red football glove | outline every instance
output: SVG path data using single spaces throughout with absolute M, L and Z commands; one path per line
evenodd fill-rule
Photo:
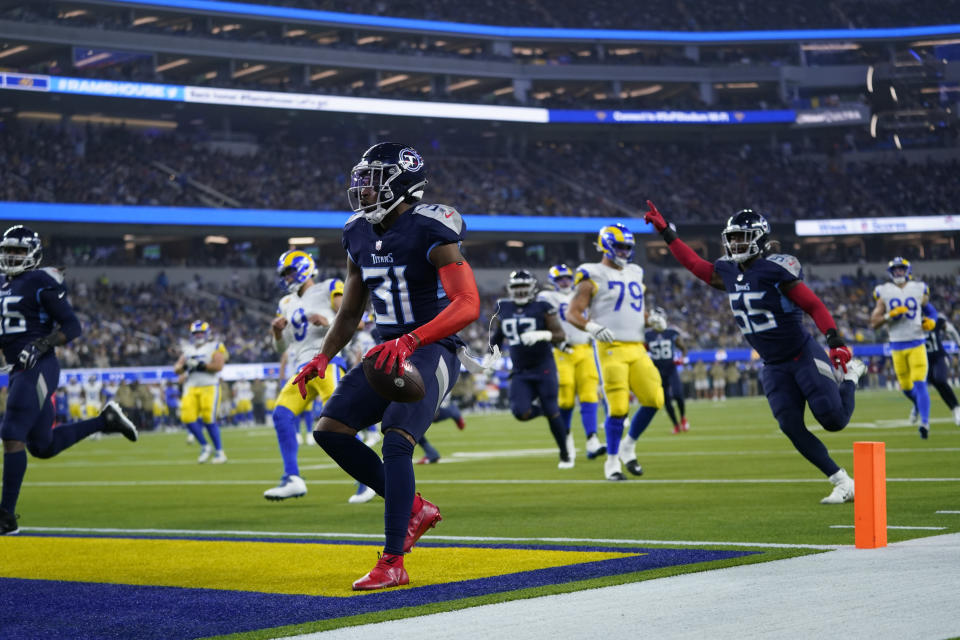
M 653 225 L 657 232 L 662 232 L 669 226 L 652 201 L 647 200 L 647 204 L 649 208 L 644 217 L 645 221 Z
M 402 372 L 405 364 L 406 358 L 411 355 L 420 344 L 419 340 L 413 334 L 409 333 L 396 339 L 381 343 L 373 347 L 365 354 L 364 358 L 379 354 L 374 364 L 374 369 L 381 369 L 387 373 L 391 373 L 396 362 L 398 372 Z
M 829 352 L 829 356 L 834 365 L 833 367 L 842 369 L 845 374 L 847 370 L 846 364 L 852 359 L 852 353 L 847 346 L 838 346 L 840 347 L 831 348 Z
M 297 387 L 302 398 L 306 399 L 307 395 L 307 391 L 306 386 L 308 381 L 316 377 L 324 378 L 326 369 L 329 363 L 329 359 L 324 353 L 318 353 L 298 374 L 293 380 Z

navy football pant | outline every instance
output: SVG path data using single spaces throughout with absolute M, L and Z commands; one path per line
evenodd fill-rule
M 833 475 L 840 468 L 830 456 L 823 442 L 808 430 L 804 422 L 804 410 L 807 403 L 817 421 L 828 431 L 839 431 L 846 426 L 854 410 L 855 396 L 855 384 L 850 381 L 843 381 L 839 386 L 832 374 L 832 366 L 822 349 L 814 340 L 809 339 L 795 359 L 782 363 L 765 365 L 760 372 L 760 378 L 771 408 L 781 430 L 788 437 L 799 452 L 827 476 Z
M 928 382 L 937 389 L 941 397 L 951 411 L 958 406 L 958 401 L 954 392 L 949 383 L 947 365 L 945 356 L 941 356 L 929 359 Z
M 511 378 L 509 392 L 511 412 L 518 420 L 528 420 L 540 415 L 553 416 L 559 414 L 558 395 L 559 388 L 555 365 L 552 370 L 546 366 L 544 370 L 514 372 Z M 539 410 L 533 404 L 534 398 L 539 398 L 540 402 Z

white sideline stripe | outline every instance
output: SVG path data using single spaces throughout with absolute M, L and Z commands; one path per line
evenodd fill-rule
M 92 487 L 109 486 L 177 486 L 258 485 L 276 483 L 275 478 L 266 480 L 158 480 L 104 481 L 35 481 L 25 482 L 23 486 L 34 487 L 88 486 Z M 459 480 L 445 479 L 421 479 L 418 484 L 425 485 L 570 485 L 593 484 L 611 485 L 608 480 L 554 480 L 532 479 L 463 479 Z M 633 486 L 637 487 L 647 484 L 766 484 L 823 483 L 823 479 L 808 478 L 796 479 L 645 479 L 624 483 L 616 483 L 622 487 Z M 960 478 L 887 478 L 887 482 L 960 482 Z M 355 483 L 345 480 L 318 480 L 308 483 L 312 485 L 346 485 Z
M 581 538 L 549 537 L 491 537 L 430 535 L 429 541 L 491 542 L 546 543 L 584 543 L 597 544 L 711 546 L 728 546 L 770 548 L 795 548 L 833 550 L 850 547 L 852 545 L 822 545 L 729 541 L 689 541 L 633 539 Z M 22 531 L 84 533 L 115 533 L 135 535 L 140 534 L 179 534 L 203 536 L 232 536 L 338 538 L 383 539 L 383 534 L 329 532 L 324 533 L 227 530 L 153 529 L 93 528 L 58 527 L 21 527 Z
M 885 528 L 889 529 L 910 530 L 944 530 L 948 527 L 930 526 L 901 526 L 889 525 Z M 829 528 L 836 529 L 844 529 L 855 528 L 855 525 L 830 525 Z
M 960 510 L 939 510 L 934 513 L 941 514 L 960 514 Z

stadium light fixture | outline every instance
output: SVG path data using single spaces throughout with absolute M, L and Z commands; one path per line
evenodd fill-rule
M 233 79 L 244 76 L 261 71 L 266 69 L 266 65 L 262 64 L 258 64 L 235 71 L 232 75 Z
M 447 87 L 447 91 L 455 91 L 477 85 L 480 81 L 476 79 L 468 79 L 448 85 Z
M 61 13 L 59 17 L 64 19 L 68 19 L 88 14 L 86 10 L 72 10 L 74 11 L 69 11 L 62 14 Z
M 91 64 L 110 58 L 114 54 L 111 52 L 102 52 L 83 59 L 74 63 L 74 67 L 84 67 Z
M 161 72 L 175 68 L 190 63 L 190 58 L 181 58 L 163 64 L 156 67 L 156 72 Z
M 305 245 L 312 245 L 316 243 L 316 238 L 311 236 L 305 236 L 301 237 L 290 237 L 288 240 L 288 244 L 292 246 Z
M 145 24 L 149 24 L 157 21 L 160 19 L 156 16 L 145 16 L 133 20 L 132 25 L 135 26 L 139 26 Z
M 397 74 L 392 76 L 382 79 L 377 82 L 377 86 L 382 88 L 383 87 L 407 80 L 410 76 L 406 74 Z
M 894 134 L 893 136 L 893 140 L 895 145 L 898 150 L 902 150 L 902 146 L 901 141 L 898 134 Z
M 507 240 L 505 244 L 507 247 L 516 248 L 520 248 L 524 247 L 524 242 L 519 240 Z
M 873 78 L 875 69 L 873 65 L 870 65 L 867 70 L 866 81 L 866 86 L 869 93 L 873 93 Z
M 225 236 L 214 235 L 210 235 L 205 237 L 204 242 L 206 244 L 217 244 L 224 245 L 229 243 L 229 239 Z
M 28 46 L 23 45 L 19 45 L 11 48 L 0 51 L 0 58 L 8 57 L 27 50 Z
M 17 119 L 34 120 L 39 120 L 58 121 L 62 119 L 62 114 L 49 112 L 21 111 L 17 113 Z
M 313 81 L 327 78 L 338 74 L 337 70 L 328 69 L 324 71 L 314 74 L 310 76 L 310 80 Z
M 873 114 L 871 118 L 870 125 L 870 133 L 872 138 L 877 138 L 877 126 L 879 117 L 877 114 Z
M 288 31 L 284 35 L 284 37 L 297 37 L 307 34 L 306 30 L 302 29 L 293 29 Z

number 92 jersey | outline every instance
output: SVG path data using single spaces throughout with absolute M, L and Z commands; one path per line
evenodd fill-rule
M 781 285 L 802 279 L 802 267 L 797 258 L 783 254 L 773 254 L 753 261 L 743 272 L 737 263 L 728 259 L 721 259 L 715 262 L 714 270 L 722 279 L 727 292 L 730 306 L 737 323 L 747 341 L 767 364 L 783 362 L 796 356 L 810 337 L 802 325 L 803 312 L 781 292 Z
M 378 332 L 383 340 L 394 339 L 429 322 L 450 303 L 440 282 L 436 267 L 429 260 L 428 255 L 435 247 L 446 244 L 460 244 L 465 234 L 465 224 L 457 211 L 445 205 L 419 204 L 397 217 L 391 227 L 381 234 L 359 214 L 352 216 L 345 225 L 342 242 L 350 260 L 362 270 L 362 277 L 370 292 L 371 301 L 375 312 Z M 449 348 L 456 348 L 455 340 L 443 339 Z
M 590 319 L 612 330 L 616 341 L 640 343 L 644 341 L 645 335 L 643 268 L 633 263 L 628 263 L 622 270 L 613 268 L 600 263 L 587 263 L 579 266 L 575 275 L 575 286 L 586 279 L 594 285 L 594 294 L 589 307 Z

